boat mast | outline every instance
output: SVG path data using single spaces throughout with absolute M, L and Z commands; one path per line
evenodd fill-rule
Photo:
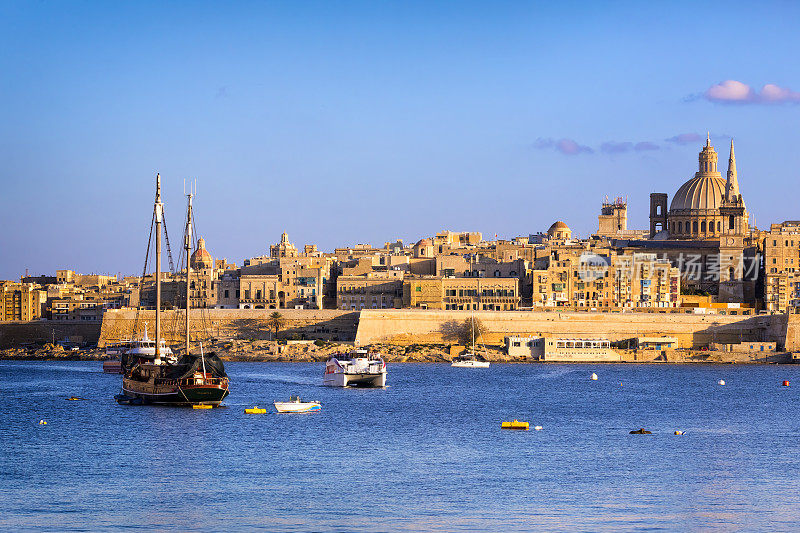
M 471 348 L 473 355 L 475 351 L 475 330 L 474 313 L 474 309 L 475 305 L 471 305 L 471 323 L 472 343 Z M 478 288 L 477 292 L 478 300 L 479 302 L 480 284 L 480 280 L 478 277 Z M 472 262 L 473 258 L 472 254 L 470 257 L 470 269 L 473 270 Z
M 161 230 L 163 215 L 163 205 L 161 202 L 161 183 L 160 174 L 157 174 L 157 186 L 155 204 L 156 248 L 155 254 L 156 260 L 156 270 L 155 274 L 156 280 L 156 311 L 155 334 L 155 353 L 154 364 L 161 365 L 161 360 L 160 338 L 161 332 L 161 318 L 160 314 L 161 306 Z
M 191 268 L 190 259 L 192 244 L 192 201 L 193 195 L 191 191 L 191 183 L 190 185 L 190 191 L 187 196 L 188 200 L 187 215 L 187 222 L 184 245 L 186 258 L 186 308 L 185 331 L 185 354 L 189 355 L 190 335 L 190 311 L 191 307 L 190 300 L 190 284 Z

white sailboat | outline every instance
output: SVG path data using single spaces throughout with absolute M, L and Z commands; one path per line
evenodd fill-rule
M 471 325 L 472 343 L 471 345 L 472 351 L 467 352 L 460 356 L 453 359 L 451 363 L 451 367 L 468 368 L 488 368 L 490 365 L 489 361 L 478 358 L 474 352 L 475 342 L 475 329 L 474 308 L 472 304 L 470 304 L 471 312 Z M 480 296 L 480 280 L 478 280 L 478 294 Z

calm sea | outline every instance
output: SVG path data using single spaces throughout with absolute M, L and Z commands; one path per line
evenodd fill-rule
M 800 524 L 800 366 L 493 365 L 490 369 L 455 369 L 445 365 L 389 364 L 388 387 L 383 390 L 334 389 L 321 387 L 323 364 L 229 363 L 232 393 L 223 408 L 202 411 L 182 408 L 119 406 L 114 401 L 121 377 L 102 373 L 98 362 L 0 362 L 0 432 L 3 458 L 0 473 L 0 527 L 4 530 L 201 530 L 329 531 L 636 530 L 790 530 Z M 252 405 L 267 406 L 292 394 L 323 402 L 321 412 L 301 415 L 247 415 L 242 410 Z M 499 422 L 515 418 L 543 426 L 542 431 L 501 431 Z M 629 435 L 630 429 L 650 429 L 653 435 Z M 88 401 L 65 401 L 74 394 Z

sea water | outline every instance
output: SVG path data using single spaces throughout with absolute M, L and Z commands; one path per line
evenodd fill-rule
M 345 389 L 321 387 L 324 364 L 228 363 L 232 392 L 222 407 L 209 410 L 119 405 L 112 398 L 119 392 L 121 376 L 102 374 L 100 362 L 1 362 L 0 367 L 0 426 L 2 465 L 0 472 L 0 527 L 4 530 L 94 531 L 98 530 L 433 531 L 530 530 L 784 530 L 796 528 L 800 517 L 800 418 L 800 366 L 600 365 L 493 365 L 488 369 L 462 369 L 440 364 L 389 364 L 386 389 Z M 306 414 L 275 414 L 271 404 L 292 395 L 322 402 L 322 411 Z M 502 420 L 529 421 L 531 431 L 500 430 Z M 244 414 L 245 407 L 268 407 L 267 415 Z M 643 427 L 653 435 L 631 435 L 628 431 Z M 73 395 L 87 400 L 66 401 Z

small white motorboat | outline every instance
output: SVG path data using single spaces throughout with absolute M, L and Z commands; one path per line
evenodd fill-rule
M 275 401 L 274 405 L 278 413 L 301 413 L 317 411 L 321 409 L 321 404 L 317 401 L 302 401 L 300 397 L 291 395 L 289 401 L 283 402 Z

